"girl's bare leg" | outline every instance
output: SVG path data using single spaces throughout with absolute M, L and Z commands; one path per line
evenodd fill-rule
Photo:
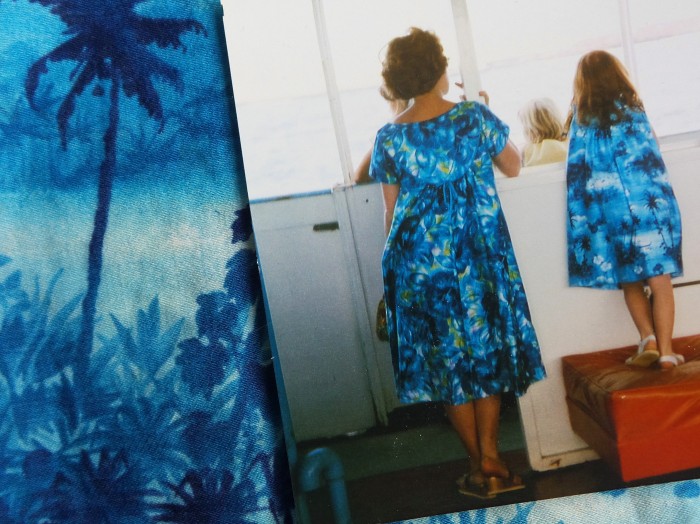
M 654 330 L 656 337 L 659 351 L 661 355 L 673 355 L 672 340 L 675 315 L 675 304 L 673 290 L 670 275 L 667 274 L 649 278 L 648 283 L 652 293 L 652 300 L 651 305 Z
M 645 292 L 642 282 L 634 282 L 636 283 L 622 284 L 625 302 L 633 321 L 640 335 L 640 339 L 644 339 L 655 332 L 651 303 Z

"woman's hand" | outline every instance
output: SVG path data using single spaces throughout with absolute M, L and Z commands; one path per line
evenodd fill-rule
M 489 96 L 487 92 L 482 90 L 483 91 L 479 91 L 479 96 L 483 98 L 485 105 L 489 106 Z M 461 82 L 455 82 L 455 85 L 461 89 L 463 89 L 465 85 Z M 459 96 L 462 101 L 467 101 L 466 95 L 463 94 Z
M 489 100 L 490 102 L 489 96 L 487 92 L 482 90 L 483 91 L 479 91 L 479 96 L 481 96 L 484 100 L 485 105 L 489 106 Z

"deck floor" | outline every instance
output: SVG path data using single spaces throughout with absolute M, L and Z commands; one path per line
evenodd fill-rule
M 507 505 L 535 500 L 541 500 L 664 482 L 700 478 L 700 470 L 692 470 L 625 485 L 605 464 L 598 460 L 548 472 L 534 472 L 529 470 L 525 451 L 504 452 L 504 457 L 515 471 L 523 474 L 527 487 L 523 490 L 503 494 L 488 502 L 462 495 L 455 488 L 455 479 L 464 472 L 464 461 L 456 461 L 389 473 L 346 483 L 353 524 L 383 523 L 427 516 L 466 511 L 490 506 Z M 308 500 L 313 523 L 333 523 L 332 509 L 324 492 L 319 491 L 311 494 Z
M 364 435 L 323 442 L 308 442 L 299 446 L 300 455 L 319 445 L 329 447 L 340 455 L 346 470 L 346 488 L 353 524 L 385 523 L 433 515 L 466 511 L 483 507 L 512 504 L 678 480 L 700 478 L 700 470 L 692 470 L 656 478 L 625 484 L 606 464 L 598 460 L 546 472 L 537 472 L 530 469 L 522 437 L 517 410 L 513 403 L 504 402 L 500 440 L 504 458 L 512 470 L 522 475 L 526 483 L 526 489 L 499 495 L 496 499 L 486 501 L 459 494 L 454 481 L 466 471 L 465 455 L 440 408 L 430 405 L 407 410 L 400 410 L 388 427 Z M 331 504 L 325 488 L 306 495 L 313 524 L 330 524 L 334 522 Z

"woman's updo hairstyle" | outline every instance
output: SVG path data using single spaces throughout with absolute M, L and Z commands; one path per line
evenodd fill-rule
M 432 32 L 411 27 L 407 35 L 395 38 L 389 42 L 385 57 L 382 63 L 382 75 L 384 83 L 380 90 L 383 97 L 389 101 L 400 100 L 408 100 L 428 92 L 433 88 L 444 73 L 447 67 L 447 59 L 444 55 L 442 46 L 437 36 Z

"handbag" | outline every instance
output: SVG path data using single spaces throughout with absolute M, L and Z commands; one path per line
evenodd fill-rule
M 376 326 L 375 328 L 377 337 L 384 342 L 389 340 L 387 325 L 387 321 L 386 306 L 384 297 L 382 297 L 378 304 L 377 308 L 376 317 Z

